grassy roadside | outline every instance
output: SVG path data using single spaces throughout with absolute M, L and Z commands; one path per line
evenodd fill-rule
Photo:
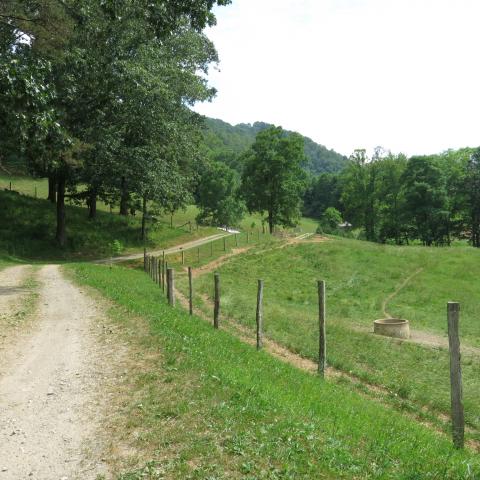
M 111 320 L 124 328 L 131 344 L 137 351 L 139 366 L 129 372 L 131 390 L 127 401 L 118 406 L 120 419 L 111 441 L 115 444 L 124 443 L 123 450 L 136 452 L 129 466 L 123 465 L 121 479 L 153 478 L 205 479 L 240 478 L 253 479 L 346 478 L 417 479 L 435 478 L 454 479 L 478 478 L 480 466 L 478 456 L 452 450 L 448 440 L 390 410 L 361 398 L 346 388 L 321 381 L 316 377 L 300 371 L 246 345 L 224 331 L 215 331 L 206 323 L 179 310 L 169 308 L 159 290 L 142 272 L 121 268 L 76 263 L 67 267 L 78 282 L 94 287 L 112 302 Z
M 479 252 L 466 248 L 445 249 L 401 248 L 381 246 L 359 241 L 336 239 L 319 244 L 307 243 L 260 253 L 253 250 L 233 258 L 218 268 L 221 278 L 223 313 L 251 329 L 253 339 L 257 277 L 265 280 L 264 326 L 267 336 L 298 354 L 315 361 L 318 353 L 316 279 L 327 279 L 328 319 L 327 327 L 329 364 L 368 383 L 380 386 L 388 392 L 386 400 L 400 410 L 422 415 L 431 412 L 436 415 L 448 414 L 450 406 L 449 359 L 446 349 L 425 347 L 369 334 L 373 319 L 381 318 L 382 301 L 409 275 L 421 266 L 425 269 L 411 281 L 416 285 L 404 289 L 391 301 L 390 310 L 412 320 L 412 329 L 427 329 L 440 336 L 445 328 L 445 302 L 451 299 L 462 301 L 462 342 L 477 345 L 480 334 L 478 321 L 477 280 L 480 268 L 475 260 Z M 471 429 L 468 436 L 477 441 L 480 437 L 480 364 L 478 355 L 465 352 L 462 357 L 466 420 Z M 201 304 L 201 296 L 213 297 L 212 273 L 195 278 L 196 305 Z M 177 286 L 184 292 L 188 291 L 186 277 L 178 275 Z M 416 315 L 406 315 L 416 307 Z

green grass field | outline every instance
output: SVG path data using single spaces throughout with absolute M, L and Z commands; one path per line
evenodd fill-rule
M 226 332 L 213 330 L 210 325 L 196 317 L 190 317 L 178 308 L 169 308 L 159 288 L 142 271 L 78 263 L 67 267 L 78 282 L 96 288 L 112 302 L 111 317 L 124 332 L 131 348 L 138 348 L 138 358 L 142 358 L 141 367 L 131 372 L 129 397 L 121 404 L 121 430 L 112 426 L 111 443 L 128 442 L 122 447 L 130 451 L 148 452 L 148 458 L 139 458 L 146 466 L 130 465 L 119 478 L 246 479 L 376 478 L 381 479 L 473 479 L 479 476 L 479 457 L 466 451 L 453 451 L 449 439 L 379 404 L 363 398 L 345 386 L 332 384 L 281 362 L 244 344 Z M 254 268 L 253 258 L 265 269 L 265 265 L 259 256 L 250 255 L 241 260 L 250 268 Z M 253 270 L 242 283 L 253 282 L 257 271 Z M 268 300 L 272 303 L 273 283 L 271 279 Z M 226 280 L 226 272 L 222 270 L 222 278 Z
M 335 238 L 322 243 L 305 243 L 265 252 L 253 250 L 235 257 L 219 268 L 222 290 L 222 310 L 224 314 L 251 328 L 253 337 L 256 296 L 256 280 L 261 278 L 265 280 L 264 319 L 266 335 L 304 357 L 317 360 L 318 342 L 316 280 L 323 279 L 327 282 L 327 310 L 328 360 L 329 364 L 368 383 L 384 387 L 388 393 L 384 400 L 401 409 L 426 418 L 435 418 L 436 412 L 449 414 L 449 353 L 444 349 L 421 346 L 371 334 L 373 319 L 382 318 L 382 303 L 404 280 L 420 268 L 424 269 L 388 304 L 388 310 L 396 316 L 411 320 L 411 328 L 438 336 L 446 335 L 446 302 L 452 300 L 462 302 L 461 333 L 463 345 L 480 346 L 479 299 L 480 252 L 468 247 L 436 248 L 383 246 L 365 242 Z M 480 421 L 480 355 L 466 352 L 463 356 L 464 397 L 467 422 L 473 430 L 469 435 L 475 439 L 479 439 Z M 200 295 L 214 296 L 212 273 L 195 279 L 196 303 L 201 304 Z M 186 294 L 187 284 L 185 276 L 179 276 L 177 286 Z

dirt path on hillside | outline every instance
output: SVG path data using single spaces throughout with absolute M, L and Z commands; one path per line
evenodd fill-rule
M 390 302 L 400 293 L 400 291 L 408 285 L 412 279 L 423 271 L 423 268 L 419 268 L 413 273 L 409 276 L 400 284 L 397 287 L 394 291 L 386 297 L 382 303 L 382 312 L 385 318 L 393 318 L 391 314 L 387 311 L 387 307 Z
M 214 271 L 230 260 L 233 257 L 246 252 L 254 246 L 249 246 L 247 247 L 235 248 L 229 253 L 219 257 L 216 259 L 200 267 L 192 269 L 192 274 L 193 278 L 209 273 Z
M 148 250 L 148 254 L 154 256 L 159 256 L 163 254 L 163 251 L 167 255 L 194 248 L 219 239 L 225 236 L 232 235 L 224 232 L 221 233 L 202 238 L 174 246 L 164 249 L 149 251 Z M 111 258 L 107 258 L 95 261 L 95 263 L 104 264 L 113 263 L 117 263 L 125 261 L 140 259 L 144 256 L 143 252 L 139 253 L 116 257 Z
M 102 315 L 95 303 L 62 275 L 59 266 L 49 265 L 39 271 L 38 278 L 41 283 L 39 294 L 39 307 L 32 330 L 7 352 L 5 361 L 0 367 L 0 480 L 52 480 L 95 479 L 98 474 L 106 473 L 100 458 L 102 450 L 96 430 L 102 411 L 102 384 L 107 376 L 101 357 L 103 353 L 94 329 L 101 321 Z
M 377 338 L 387 341 L 394 341 L 400 343 L 413 343 L 427 348 L 448 349 L 449 347 L 448 338 L 446 335 L 442 335 L 432 332 L 413 329 L 410 323 L 410 338 L 406 339 L 388 337 L 384 337 L 378 334 Z M 468 345 L 463 340 L 461 343 L 461 354 L 468 354 L 480 357 L 480 348 Z M 370 327 L 357 325 L 350 327 L 355 331 L 363 333 L 368 333 L 374 335 L 373 331 L 373 327 Z

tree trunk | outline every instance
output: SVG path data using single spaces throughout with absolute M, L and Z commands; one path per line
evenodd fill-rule
M 147 239 L 146 236 L 146 225 L 147 205 L 147 200 L 145 195 L 143 196 L 142 213 L 141 236 L 142 239 L 144 243 L 145 243 Z
M 97 208 L 97 194 L 95 189 L 91 189 L 89 193 L 88 204 L 89 211 L 88 218 L 92 219 L 96 218 Z
M 268 217 L 269 233 L 272 234 L 274 233 L 274 227 L 273 216 L 271 212 L 269 212 Z
M 65 179 L 63 176 L 59 176 L 57 180 L 57 217 L 56 240 L 58 244 L 62 247 L 64 247 L 66 242 L 66 230 L 65 207 Z
M 126 178 L 123 176 L 121 180 L 121 188 L 120 209 L 120 215 L 127 216 L 128 214 L 129 193 L 127 189 L 126 182 Z
M 57 198 L 57 188 L 55 175 L 51 174 L 48 177 L 48 194 L 47 198 L 50 202 L 55 203 L 56 203 Z

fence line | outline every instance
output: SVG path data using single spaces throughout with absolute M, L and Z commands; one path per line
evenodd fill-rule
M 461 365 L 459 330 L 460 304 L 456 302 L 447 302 L 447 317 L 450 361 L 451 409 L 452 441 L 455 447 L 460 449 L 464 447 L 465 426 L 463 400 Z M 165 251 L 161 259 L 148 255 L 145 248 L 144 253 L 144 271 L 149 274 L 152 280 L 160 285 L 164 292 L 166 283 L 168 304 L 175 306 L 174 269 L 168 266 Z M 318 300 L 318 321 L 319 328 L 318 373 L 324 379 L 327 364 L 326 357 L 326 284 L 324 280 L 317 280 Z M 257 285 L 256 332 L 256 346 L 259 351 L 263 346 L 263 307 L 264 281 L 259 279 Z M 220 281 L 220 273 L 214 272 L 214 298 L 213 325 L 214 329 L 219 329 L 221 300 Z M 193 316 L 193 268 L 188 266 L 188 294 L 189 314 Z M 250 234 L 246 231 L 247 240 Z M 197 259 L 200 252 L 197 251 Z

